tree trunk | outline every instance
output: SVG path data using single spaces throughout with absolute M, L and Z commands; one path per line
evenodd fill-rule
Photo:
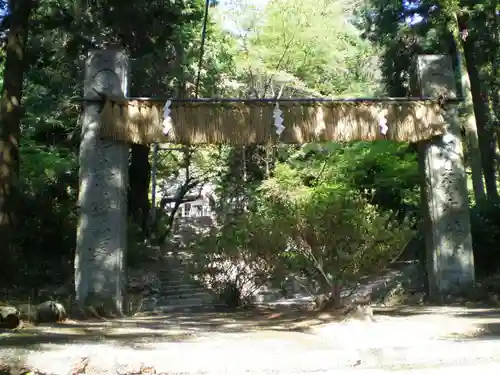
M 334 305 L 332 306 L 335 308 L 342 308 L 343 306 L 341 295 L 342 289 L 342 285 L 339 281 L 335 281 L 332 287 L 331 294 L 332 295 L 330 295 L 333 300 Z
M 7 39 L 6 55 L 2 94 L 0 106 L 0 233 L 2 244 L 6 252 L 10 248 L 12 235 L 15 224 L 15 188 L 19 172 L 19 157 L 20 123 L 23 115 L 21 105 L 23 86 L 23 78 L 26 65 L 25 51 L 29 27 L 29 20 L 34 4 L 33 0 L 11 0 L 7 3 L 9 7 Z
M 482 90 L 480 77 L 476 59 L 473 40 L 467 38 L 463 43 L 465 61 L 470 81 L 470 85 L 474 112 L 477 125 L 477 133 L 478 135 L 482 167 L 484 174 L 487 196 L 490 201 L 498 198 L 495 164 L 496 145 L 495 142 L 495 135 L 492 126 L 487 100 L 488 95 Z
M 500 84 L 500 71 L 499 67 L 500 59 L 500 29 L 499 16 L 497 13 L 497 1 L 493 1 L 491 12 L 493 19 L 493 25 L 492 29 L 494 30 L 493 42 L 493 50 L 491 54 L 492 58 L 491 59 L 492 69 L 490 83 L 490 93 L 492 100 L 491 104 L 495 120 L 493 127 L 497 132 L 497 140 L 499 150 L 500 148 L 500 137 L 498 133 L 500 126 L 500 94 L 499 90 Z
M 151 170 L 151 166 L 149 162 L 149 146 L 145 145 L 133 144 L 131 147 L 131 159 L 129 169 L 129 193 L 128 198 L 129 214 L 135 224 L 141 228 L 142 235 L 147 236 L 148 232 L 148 217 L 150 208 L 149 193 Z
M 178 199 L 175 200 L 174 206 L 171 211 L 167 222 L 165 231 L 159 236 L 157 240 L 157 244 L 162 245 L 164 244 L 167 238 L 171 233 L 172 232 L 175 220 L 176 213 L 177 213 L 180 207 L 183 202 L 182 196 L 186 194 L 184 194 L 180 193 Z
M 171 233 L 174 225 L 175 219 L 176 214 L 180 207 L 184 203 L 186 203 L 190 200 L 186 200 L 186 195 L 200 183 L 197 179 L 189 179 L 181 186 L 176 195 L 173 201 L 174 202 L 174 206 L 170 212 L 169 217 L 165 225 L 166 229 L 162 234 L 158 236 L 157 240 L 157 244 L 161 245 L 164 244 L 167 238 Z M 166 203 L 168 199 L 163 198 L 160 207 L 160 215 L 162 215 L 165 209 Z
M 461 39 L 458 16 L 455 16 L 455 19 L 450 22 L 449 27 L 456 50 L 456 56 L 458 60 L 457 66 L 460 76 L 461 87 L 464 97 L 464 102 L 460 111 L 460 116 L 466 133 L 467 145 L 472 174 L 472 183 L 476 202 L 482 202 L 486 200 L 486 197 L 483 180 L 481 154 L 478 137 L 476 119 L 474 113 L 473 104 L 470 81 L 464 56 L 464 51 Z

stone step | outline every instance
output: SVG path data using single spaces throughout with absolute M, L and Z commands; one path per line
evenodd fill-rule
M 177 281 L 181 280 L 196 281 L 189 277 L 190 273 L 186 271 L 187 272 L 174 272 L 164 275 L 160 275 L 159 274 L 158 279 L 160 282 Z
M 201 287 L 197 285 L 182 284 L 180 285 L 163 285 L 160 289 L 160 294 L 183 294 L 183 295 L 191 293 L 197 293 L 212 294 L 214 293 L 205 288 Z
M 197 289 L 199 290 L 195 290 L 189 291 L 188 290 L 180 291 L 173 290 L 166 292 L 164 291 L 163 293 L 166 297 L 171 296 L 178 296 L 182 298 L 185 298 L 191 296 L 197 297 L 202 296 L 208 296 L 212 297 L 214 294 L 210 293 L 205 290 L 203 290 Z
M 173 257 L 163 261 L 163 263 L 167 264 L 172 265 L 183 267 L 189 265 L 189 263 L 191 260 L 190 258 L 184 257 L 186 258 L 181 257 L 173 258 Z
M 217 298 L 209 291 L 205 289 L 202 285 L 191 278 L 192 273 L 188 268 L 189 259 L 181 259 L 178 254 L 169 256 L 165 261 L 167 265 L 164 271 L 159 273 L 157 276 L 161 285 L 159 293 L 159 299 L 157 303 L 157 309 L 164 309 L 165 311 L 193 309 L 212 309 Z
M 176 305 L 183 304 L 181 305 L 190 304 L 210 304 L 214 302 L 214 299 L 206 297 L 196 296 L 181 298 L 169 296 L 164 296 L 164 297 L 160 299 L 161 303 L 157 303 L 160 305 L 169 305 L 173 304 Z
M 219 306 L 214 304 L 206 304 L 202 305 L 191 305 L 193 306 L 186 305 L 184 306 L 180 305 L 158 306 L 155 310 L 161 313 L 182 312 L 187 312 L 194 311 L 201 312 L 208 311 L 212 311 L 216 309 L 221 306 Z
M 192 284 L 198 284 L 198 282 L 185 276 L 186 275 L 177 275 L 175 276 L 170 276 L 167 278 L 159 278 L 159 280 L 163 285 L 172 283 L 173 284 L 178 284 L 182 283 L 187 284 L 191 283 Z
M 198 292 L 182 293 L 175 292 L 167 293 L 162 293 L 162 295 L 166 298 L 178 299 L 199 298 L 211 298 L 213 297 L 209 294 L 203 291 L 196 291 Z
M 170 261 L 165 264 L 164 272 L 179 271 L 189 269 L 193 266 L 190 266 L 189 261 L 190 260 L 186 260 L 182 261 Z
M 192 272 L 184 268 L 185 269 L 175 269 L 169 268 L 168 271 L 164 271 L 163 273 L 157 275 L 157 277 L 161 280 L 169 279 L 170 278 L 176 278 L 179 276 L 186 277 L 186 275 L 190 275 L 188 277 L 192 275 Z
M 180 292 L 184 293 L 204 291 L 208 293 L 210 293 L 210 291 L 201 286 L 194 284 L 163 284 L 161 287 L 161 291 L 164 292 Z
M 157 307 L 158 309 L 158 306 L 179 307 L 189 307 L 200 306 L 211 305 L 214 303 L 211 301 L 207 301 L 203 299 L 199 298 L 178 299 L 174 299 L 166 298 L 158 302 Z
M 182 281 L 174 281 L 166 282 L 161 284 L 161 289 L 164 290 L 187 289 L 208 290 L 206 287 L 197 283 L 184 280 Z

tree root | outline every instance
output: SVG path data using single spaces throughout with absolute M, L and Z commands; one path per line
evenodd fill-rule
M 5 364 L 0 362 L 0 375 L 62 375 L 60 374 L 48 373 L 40 371 L 36 369 L 25 366 L 18 364 L 11 364 L 13 365 Z M 115 374 L 118 375 L 171 375 L 167 373 L 160 373 L 155 370 L 154 367 L 146 366 L 142 366 L 138 369 L 134 370 L 128 370 L 124 372 L 116 370 Z M 87 369 L 89 362 L 88 358 L 85 357 L 80 359 L 66 375 L 83 375 L 87 373 Z

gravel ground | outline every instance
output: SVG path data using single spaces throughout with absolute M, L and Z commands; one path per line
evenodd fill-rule
M 227 315 L 220 318 L 197 316 L 196 322 L 190 322 L 189 316 L 155 317 L 154 324 L 144 325 L 145 320 L 132 320 L 103 324 L 87 324 L 69 329 L 46 328 L 0 336 L 0 357 L 10 361 L 18 359 L 31 366 L 48 373 L 67 375 L 72 367 L 83 357 L 90 358 L 87 374 L 115 374 L 136 371 L 142 366 L 152 366 L 159 372 L 174 374 L 293 374 L 369 372 L 373 374 L 405 370 L 415 374 L 425 370 L 428 375 L 434 370 L 451 371 L 454 366 L 473 366 L 484 369 L 486 374 L 497 373 L 500 368 L 500 350 L 496 339 L 475 337 L 485 333 L 481 325 L 500 322 L 500 313 L 491 312 L 487 318 L 455 317 L 459 314 L 473 314 L 469 309 L 437 309 L 420 315 L 401 317 L 379 317 L 377 322 L 333 322 L 316 325 L 309 321 L 310 329 L 299 332 L 292 330 L 291 323 L 287 323 L 288 330 L 284 329 L 282 321 L 265 327 L 251 326 L 251 322 L 234 320 Z M 24 337 L 27 345 L 21 345 Z

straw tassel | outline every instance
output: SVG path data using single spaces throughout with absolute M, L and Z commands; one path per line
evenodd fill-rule
M 279 138 L 285 129 L 283 125 L 284 120 L 283 116 L 283 112 L 281 110 L 279 106 L 279 103 L 276 103 L 275 108 L 273 112 L 274 123 L 275 131 L 278 137 Z
M 379 118 L 380 133 L 384 136 L 388 135 L 387 134 L 388 128 L 387 124 L 388 122 L 387 116 L 388 114 L 388 110 L 386 107 L 385 109 L 381 109 L 378 116 Z
M 163 123 L 162 121 L 163 129 L 163 133 L 166 137 L 168 135 L 172 128 L 172 120 L 170 116 L 171 110 L 170 108 L 171 104 L 171 100 L 167 100 L 163 109 Z

